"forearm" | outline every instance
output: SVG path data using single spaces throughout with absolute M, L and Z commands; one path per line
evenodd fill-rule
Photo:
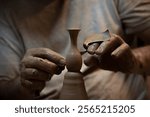
M 134 54 L 137 61 L 137 67 L 135 72 L 139 73 L 140 74 L 146 75 L 150 75 L 150 46 L 143 46 L 145 47 L 141 47 L 139 48 L 133 49 L 133 54 Z
M 22 87 L 20 82 L 20 78 L 15 78 L 17 79 L 9 80 L 10 81 L 5 80 L 1 80 L 0 83 L 0 99 L 32 99 L 32 97 L 30 93 L 23 87 Z M 4 77 L 3 79 L 5 79 Z

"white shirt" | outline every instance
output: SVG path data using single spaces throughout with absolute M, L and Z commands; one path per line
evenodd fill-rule
M 64 2 L 59 0 L 55 0 L 55 1 L 42 8 L 37 12 L 31 12 L 20 10 L 16 11 L 10 10 L 5 10 L 5 12 L 1 13 L 0 24 L 0 65 L 0 81 L 6 80 L 10 80 L 18 78 L 20 73 L 19 68 L 20 61 L 22 58 L 26 50 L 30 48 L 45 47 L 49 48 L 57 52 L 65 57 L 68 51 L 69 47 L 69 36 L 67 30 L 69 28 L 80 28 L 81 30 L 78 39 L 78 47 L 80 51 L 84 50 L 83 45 L 84 39 L 89 36 L 95 33 L 99 33 L 104 31 L 108 29 L 113 33 L 117 34 L 130 41 L 134 38 L 125 38 L 131 36 L 138 36 L 140 32 L 143 32 L 148 30 L 150 26 L 150 0 L 64 0 Z M 85 76 L 84 75 L 85 84 L 87 92 L 89 99 L 142 99 L 145 94 L 145 88 L 144 81 L 141 75 L 133 74 L 126 74 L 119 72 L 113 72 L 99 69 Z M 54 75 L 51 81 L 47 82 L 46 87 L 42 90 L 40 99 L 58 99 L 61 89 L 63 82 L 63 78 L 66 71 L 65 69 L 61 75 Z M 26 8 L 29 5 L 20 4 L 22 9 Z M 82 66 L 82 72 L 85 68 L 85 65 Z M 31 10 L 35 8 L 32 5 Z

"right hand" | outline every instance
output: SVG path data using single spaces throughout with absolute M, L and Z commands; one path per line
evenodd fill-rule
M 65 65 L 65 60 L 62 56 L 55 52 L 47 48 L 34 48 L 27 50 L 27 51 L 24 57 L 21 62 L 21 82 L 22 86 L 29 90 L 29 91 L 33 93 L 34 92 L 35 94 L 40 92 L 45 86 L 45 82 L 50 80 L 53 75 L 56 74 L 60 74 L 63 69 L 64 71 Z

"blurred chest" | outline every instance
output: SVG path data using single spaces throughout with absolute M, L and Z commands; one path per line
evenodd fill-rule
M 113 3 L 113 1 L 107 0 L 81 0 L 70 0 L 66 0 L 66 1 L 63 6 L 59 13 L 55 12 L 55 13 L 50 9 L 53 9 L 49 6 L 39 13 L 34 16 L 31 17 L 26 19 L 20 26 L 20 30 L 26 49 L 30 48 L 43 47 L 49 48 L 65 56 L 67 52 L 70 44 L 69 39 L 69 35 L 67 31 L 68 28 L 80 28 L 80 32 L 78 38 L 78 47 L 81 51 L 84 50 L 83 45 L 84 39 L 88 36 L 93 34 L 94 33 L 99 33 L 104 31 L 108 29 L 112 32 L 118 34 L 122 33 L 122 30 L 120 21 L 115 7 Z

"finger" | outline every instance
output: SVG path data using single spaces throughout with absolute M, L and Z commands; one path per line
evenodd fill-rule
M 87 52 L 90 54 L 95 54 L 95 50 L 97 50 L 97 48 L 98 48 L 100 44 L 98 43 L 94 43 L 92 44 L 88 47 Z
M 121 40 L 116 36 L 112 36 L 110 40 L 105 41 L 99 46 L 95 52 L 97 55 L 101 55 L 106 53 L 110 53 L 116 48 L 123 43 L 122 40 Z
M 50 77 L 53 75 L 46 73 L 48 72 L 46 72 L 32 68 L 27 68 L 22 71 L 21 72 L 22 75 L 21 76 L 25 79 L 29 80 L 29 79 L 33 80 L 46 81 L 50 80 Z
M 29 80 L 21 79 L 21 82 L 22 86 L 23 86 L 29 90 L 32 91 L 38 91 L 36 90 L 41 91 L 45 86 L 45 82 L 38 81 L 34 80 Z
M 130 47 L 129 48 L 128 44 L 125 43 L 120 46 L 115 50 L 111 53 L 111 56 L 115 58 L 117 58 L 122 57 L 126 52 L 127 54 Z
M 89 66 L 93 66 L 98 64 L 98 62 L 97 55 L 94 55 L 86 54 L 84 61 L 85 65 Z
M 101 43 L 102 42 L 110 39 L 110 34 L 108 30 L 106 30 L 106 31 L 98 34 L 94 34 L 86 38 L 83 45 L 85 49 L 87 49 L 89 45 L 93 44 L 94 43 Z
M 123 44 L 114 51 L 113 51 L 111 55 L 115 60 L 117 60 L 119 68 L 118 66 L 119 69 L 120 67 L 120 71 L 125 72 L 130 72 L 135 69 L 136 60 L 132 54 L 131 50 L 130 52 L 130 46 L 129 48 L 128 44 L 125 43 Z
M 55 74 L 58 69 L 58 66 L 55 64 L 45 59 L 40 58 L 36 57 L 29 56 L 31 57 L 25 57 L 22 61 L 22 65 L 23 63 L 25 67 L 28 68 L 34 68 L 39 69 L 46 72 L 50 74 Z
M 59 66 L 65 66 L 66 63 L 64 58 L 59 54 L 47 48 L 39 48 L 37 49 L 33 49 L 28 52 L 29 55 L 33 55 L 35 57 L 40 57 L 48 60 L 58 65 Z

